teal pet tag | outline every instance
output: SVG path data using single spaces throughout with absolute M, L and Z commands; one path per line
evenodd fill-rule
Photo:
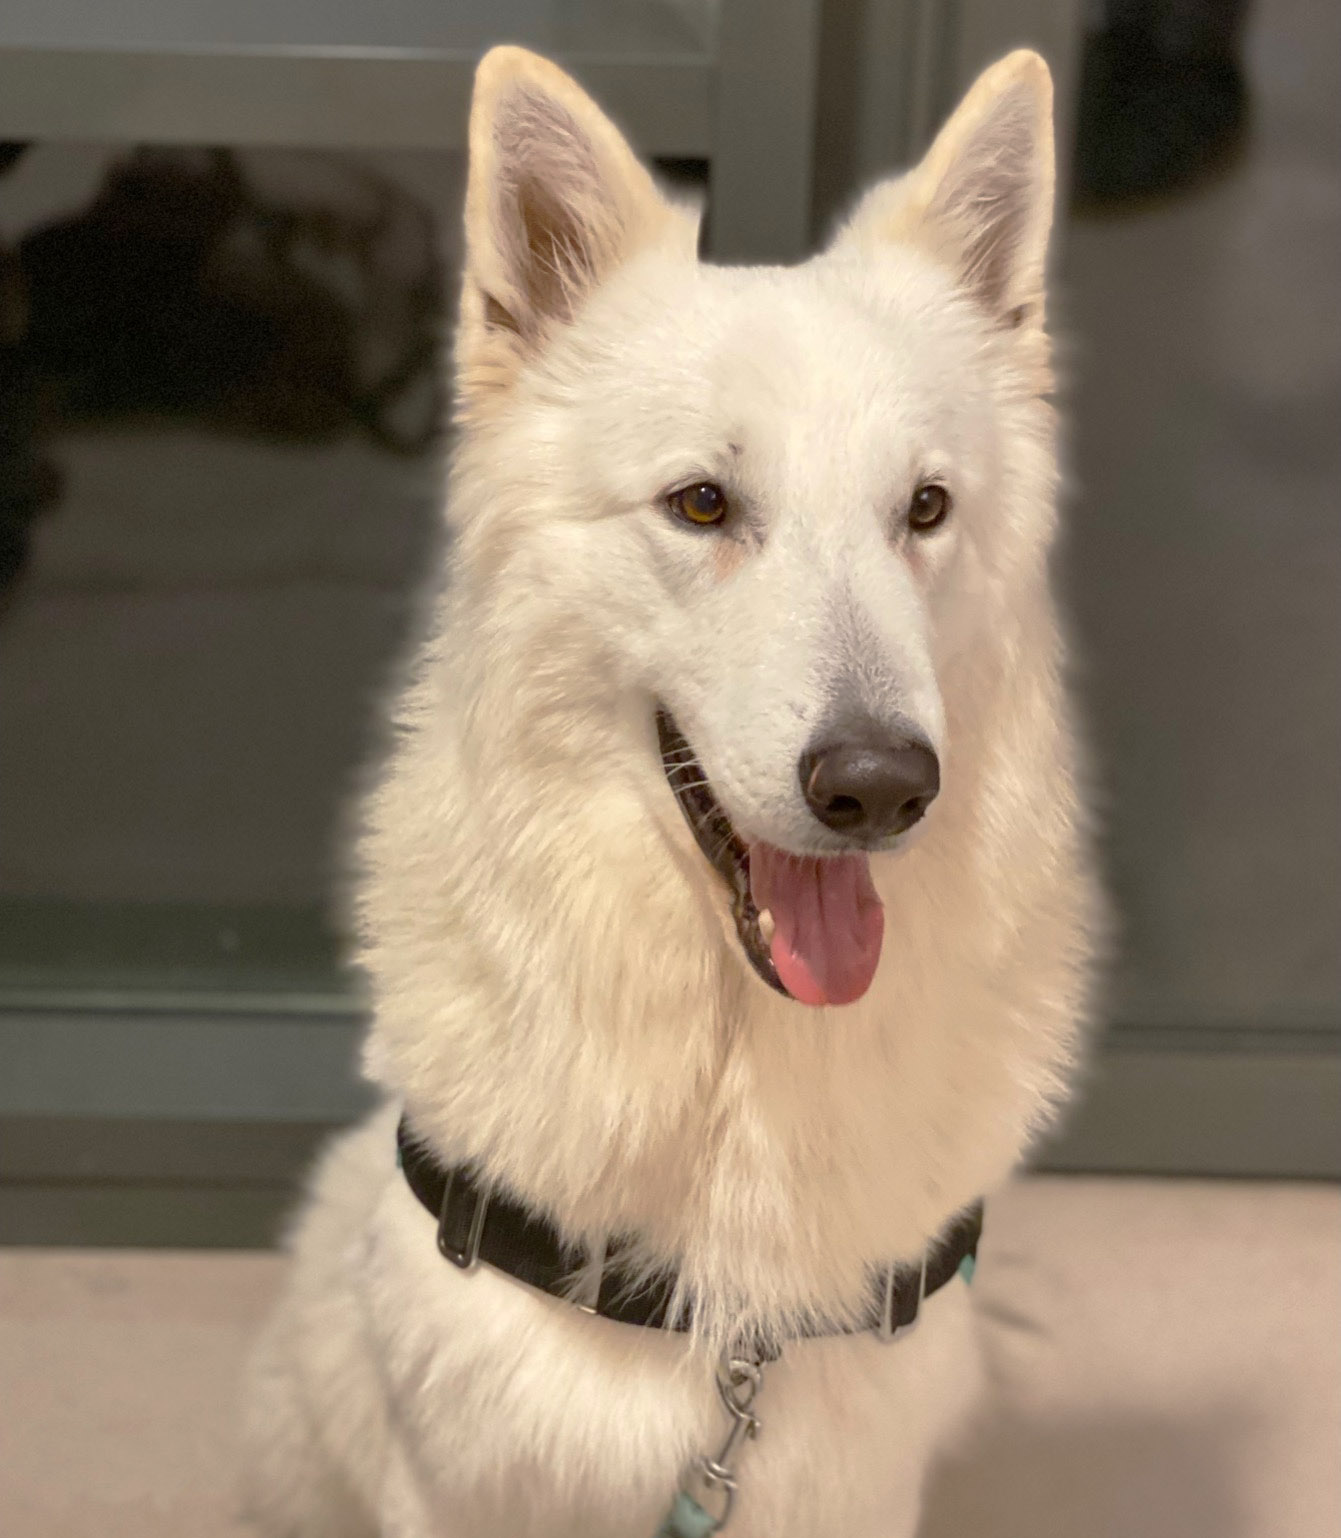
M 711 1515 L 687 1492 L 679 1491 L 671 1508 L 654 1538 L 706 1538 L 720 1531 L 722 1523 Z

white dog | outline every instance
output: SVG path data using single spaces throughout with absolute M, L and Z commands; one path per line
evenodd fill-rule
M 460 433 L 451 475 L 449 584 L 398 715 L 398 742 L 368 808 L 362 851 L 362 955 L 376 1005 L 365 1065 L 389 1103 L 329 1152 L 296 1235 L 290 1283 L 258 1355 L 249 1420 L 256 1518 L 274 1538 L 634 1538 L 713 1531 L 727 1505 L 738 1538 L 899 1538 L 913 1531 L 930 1454 L 972 1400 L 976 1375 L 970 1288 L 974 1204 L 1003 1180 L 1063 1097 L 1085 1001 L 1094 902 L 1046 567 L 1055 524 L 1054 419 L 1042 287 L 1054 181 L 1049 73 L 1036 54 L 1016 52 L 983 75 L 919 167 L 869 193 L 827 251 L 795 269 L 723 269 L 698 262 L 696 218 L 665 199 L 609 121 L 557 67 L 506 47 L 482 61 L 471 116 L 466 268 L 456 356 Z

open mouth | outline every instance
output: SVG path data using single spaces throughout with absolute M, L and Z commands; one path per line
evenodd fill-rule
M 692 748 L 668 711 L 659 707 L 656 718 L 661 760 L 669 784 L 703 855 L 725 885 L 741 949 L 759 978 L 784 996 L 813 1006 L 852 1003 L 868 990 L 878 964 L 883 936 L 883 909 L 870 878 L 868 856 L 862 852 L 824 856 L 792 854 L 761 842 L 749 843 L 735 829 Z

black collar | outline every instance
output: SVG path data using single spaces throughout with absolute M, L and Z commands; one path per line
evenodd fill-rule
M 438 1249 L 453 1264 L 466 1271 L 482 1261 L 548 1294 L 561 1297 L 598 1316 L 627 1324 L 683 1330 L 689 1328 L 689 1310 L 682 1307 L 669 1314 L 677 1278 L 672 1271 L 634 1287 L 620 1267 L 617 1247 L 608 1247 L 599 1267 L 564 1243 L 554 1226 L 532 1210 L 500 1193 L 488 1193 L 465 1165 L 446 1169 L 415 1139 L 403 1118 L 397 1133 L 399 1162 L 412 1193 L 437 1221 Z M 885 1266 L 873 1276 L 871 1315 L 860 1328 L 872 1330 L 882 1339 L 892 1339 L 913 1327 L 922 1301 L 959 1274 L 971 1277 L 982 1226 L 983 1208 L 979 1202 L 958 1215 L 928 1247 L 921 1266 Z

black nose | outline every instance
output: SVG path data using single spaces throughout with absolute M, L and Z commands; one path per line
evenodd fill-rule
M 936 753 L 923 741 L 886 734 L 873 726 L 872 730 L 822 742 L 802 755 L 798 768 L 801 785 L 807 804 L 816 818 L 828 828 L 850 836 L 870 840 L 884 839 L 907 829 L 921 818 L 939 790 L 939 768 Z

